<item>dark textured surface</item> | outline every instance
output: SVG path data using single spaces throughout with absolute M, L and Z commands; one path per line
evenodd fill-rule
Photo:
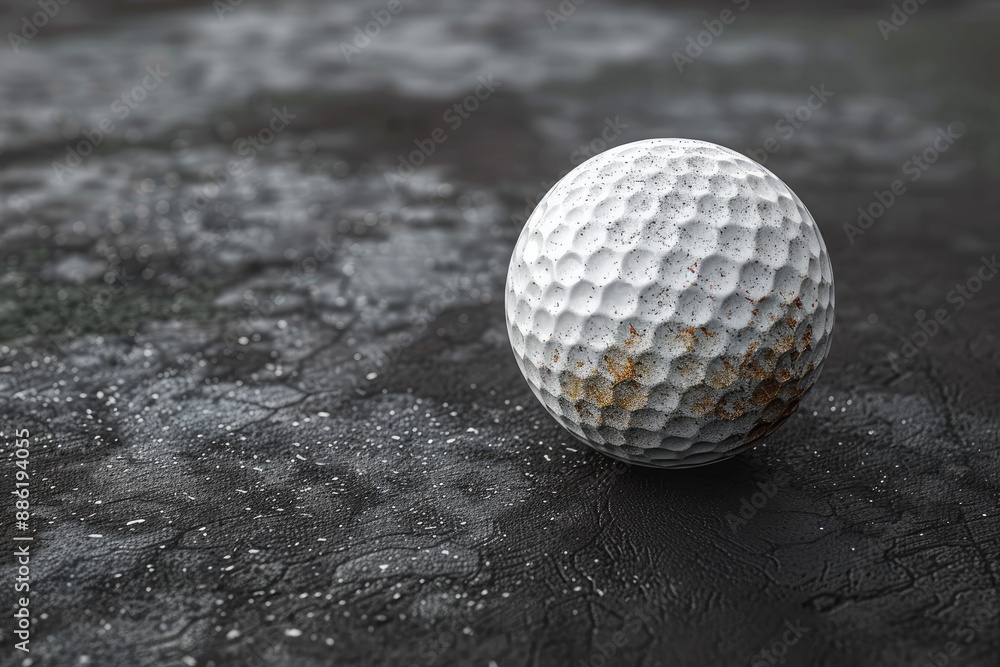
M 947 295 L 1000 249 L 997 12 L 974 2 L 947 14 L 928 4 L 885 42 L 876 25 L 892 8 L 811 17 L 753 4 L 682 73 L 670 56 L 728 4 L 683 13 L 644 3 L 584 4 L 551 31 L 542 4 L 411 3 L 349 64 L 338 45 L 384 4 L 246 3 L 220 21 L 209 3 L 103 3 L 93 13 L 73 2 L 17 54 L 0 55 L 0 259 L 0 382 L 4 540 L 13 542 L 14 429 L 31 430 L 32 635 L 30 656 L 13 650 L 14 547 L 0 550 L 2 665 L 581 665 L 694 665 L 771 664 L 761 652 L 782 641 L 788 623 L 806 630 L 782 657 L 789 665 L 919 665 L 950 648 L 947 665 L 994 666 L 1000 659 L 998 447 L 1000 281 L 990 280 L 959 308 Z M 797 192 L 820 224 L 833 260 L 838 302 L 832 352 L 818 384 L 784 427 L 732 462 L 676 473 L 631 468 L 582 449 L 545 414 L 519 375 L 504 333 L 501 288 L 519 217 L 576 160 L 573 154 L 618 121 L 616 143 L 658 136 L 690 136 L 749 152 L 778 139 L 767 165 Z M 203 209 L 181 214 L 233 155 L 233 140 L 266 127 L 274 106 L 295 114 L 288 127 Z M 60 180 L 50 164 L 109 114 L 117 126 L 80 168 Z M 898 177 L 908 189 L 871 228 L 850 242 L 843 227 Z M 959 123 L 963 135 L 915 182 L 903 170 L 911 155 L 932 145 L 937 128 Z M 950 320 L 910 359 L 889 358 L 917 328 L 916 310 L 948 309 Z M 405 183 L 383 175 L 438 126 L 448 138 Z M 171 73 L 122 121 L 109 107 L 157 62 Z M 441 116 L 491 74 L 502 85 L 456 129 Z M 834 95 L 788 138 L 775 126 L 822 84 Z M 4 13 L 4 33 L 34 6 L 25 2 Z

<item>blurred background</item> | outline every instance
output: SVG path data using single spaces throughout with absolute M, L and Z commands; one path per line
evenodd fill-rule
M 997 287 L 988 268 L 998 245 L 1000 3 L 992 2 L 688 2 L 320 0 L 17 0 L 0 6 L 0 396 L 2 431 L 31 430 L 37 587 L 32 653 L 9 652 L 3 665 L 340 665 L 748 664 L 782 642 L 790 664 L 913 664 L 957 640 L 963 665 L 994 665 L 1000 643 L 997 627 Z M 837 330 L 824 376 L 788 425 L 733 463 L 668 476 L 629 468 L 582 450 L 544 413 L 520 378 L 506 340 L 501 301 L 507 264 L 520 227 L 549 187 L 574 166 L 610 147 L 651 137 L 686 137 L 721 143 L 765 164 L 802 198 L 825 234 L 837 282 Z M 732 522 L 760 486 L 780 489 L 743 524 Z M 932 333 L 920 324 L 942 308 L 950 318 Z M 800 621 L 808 630 L 789 645 L 784 628 Z M 0 558 L 7 580 L 17 567 L 9 553 Z

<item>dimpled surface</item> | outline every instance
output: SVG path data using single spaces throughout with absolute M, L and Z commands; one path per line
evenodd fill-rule
M 561 179 L 539 203 L 520 234 L 508 271 L 505 306 L 510 341 L 521 371 L 536 396 L 564 427 L 589 446 L 623 461 L 656 467 L 682 467 L 706 464 L 734 455 L 787 419 L 817 378 L 830 346 L 835 292 L 831 264 L 818 227 L 798 197 L 770 171 L 738 153 L 710 143 L 680 139 L 654 139 L 623 145 L 586 161 Z

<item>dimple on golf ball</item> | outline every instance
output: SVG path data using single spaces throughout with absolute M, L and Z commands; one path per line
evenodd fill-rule
M 829 350 L 834 319 L 834 285 L 830 259 L 816 223 L 799 198 L 769 170 L 736 152 L 711 143 L 681 139 L 654 139 L 618 146 L 584 162 L 553 186 L 527 220 L 514 249 L 506 282 L 505 309 L 509 337 L 518 364 L 532 391 L 559 423 L 589 446 L 621 461 L 655 467 L 685 467 L 707 464 L 733 456 L 784 423 L 816 380 Z

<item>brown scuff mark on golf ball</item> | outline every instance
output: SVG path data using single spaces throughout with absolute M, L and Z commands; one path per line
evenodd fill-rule
M 613 349 L 608 351 L 604 358 L 608 370 L 614 379 L 612 387 L 622 382 L 636 378 L 635 365 L 634 360 L 630 357 L 623 354 L 619 351 Z
M 632 325 L 629 325 L 629 329 L 630 333 L 629 337 L 624 342 L 626 346 L 633 345 L 642 339 L 643 335 L 636 330 Z
M 680 340 L 688 352 L 693 352 L 698 342 L 697 336 L 697 332 L 701 331 L 705 338 L 714 338 L 717 334 L 709 331 L 706 326 L 696 327 L 692 326 L 681 330 L 676 334 L 678 339 Z
M 715 413 L 718 418 L 727 420 L 734 421 L 742 417 L 745 411 L 745 405 L 739 401 L 734 401 L 731 410 L 726 410 L 726 403 L 724 399 L 719 404 L 716 409 Z
M 558 348 L 554 351 L 553 359 L 553 363 L 558 363 L 560 356 L 560 352 Z
M 696 357 L 694 358 L 685 360 L 678 368 L 678 372 L 683 376 L 687 376 L 688 373 L 693 373 L 704 372 L 704 361 Z
M 773 350 L 769 348 L 765 349 L 760 356 L 760 360 L 767 364 L 771 369 L 764 367 L 754 359 L 754 354 L 759 347 L 759 341 L 754 341 L 749 347 L 743 357 L 739 367 L 739 374 L 741 377 L 755 380 L 763 380 L 771 375 L 776 358 Z
M 813 332 L 811 325 L 806 327 L 804 332 L 802 341 L 803 343 L 802 352 L 810 348 L 812 340 Z
M 812 340 L 812 327 L 808 324 L 799 340 L 794 336 L 782 337 L 771 346 L 762 349 L 759 341 L 753 341 L 737 360 L 722 359 L 723 368 L 717 370 L 702 384 L 707 389 L 718 390 L 732 386 L 739 380 L 749 380 L 758 383 L 749 387 L 753 392 L 749 399 L 749 404 L 765 408 L 763 414 L 751 432 L 768 433 L 779 425 L 793 412 L 808 388 L 802 388 L 793 381 L 803 381 L 812 371 L 815 365 L 811 362 L 804 371 L 796 371 L 795 366 L 803 352 L 810 347 Z M 728 408 L 725 398 L 719 399 L 708 394 L 692 405 L 692 413 L 699 418 L 714 416 L 719 419 L 734 420 L 744 415 L 747 405 L 737 400 Z M 779 367 L 779 361 L 787 356 L 793 368 Z M 789 326 L 796 322 L 789 317 Z M 751 435 L 751 439 L 755 439 L 761 435 Z
M 734 384 L 739 378 L 739 374 L 728 359 L 722 359 L 723 368 L 717 371 L 708 379 L 707 384 L 714 389 L 720 389 L 728 387 Z
M 782 387 L 782 383 L 774 378 L 767 378 L 757 386 L 750 400 L 753 404 L 758 406 L 767 405 L 776 398 Z
M 697 417 L 704 417 L 713 413 L 716 407 L 710 396 L 706 395 L 701 399 L 693 404 L 691 408 L 693 413 Z
M 780 355 L 785 353 L 794 348 L 795 342 L 794 336 L 786 336 L 788 337 L 783 337 L 776 341 L 772 348 L 774 352 Z
M 677 335 L 688 352 L 694 352 L 696 340 L 694 327 L 690 327 L 680 331 Z
M 815 369 L 815 362 L 810 362 L 807 368 L 797 379 L 798 383 L 782 382 L 778 395 L 769 403 L 763 414 L 749 434 L 751 440 L 765 436 L 778 428 L 794 413 L 803 397 L 813 385 L 805 380 Z
M 776 430 L 793 413 L 808 388 L 798 385 L 815 369 L 812 362 L 805 371 L 797 372 L 794 367 L 802 352 L 810 347 L 812 340 L 812 326 L 807 326 L 799 340 L 794 336 L 782 337 L 771 346 L 762 348 L 760 340 L 752 342 L 744 353 L 736 358 L 722 359 L 722 368 L 715 371 L 702 386 L 716 391 L 705 395 L 690 407 L 696 418 L 713 417 L 720 420 L 735 421 L 746 415 L 749 406 L 763 407 L 763 413 L 747 435 L 752 441 Z M 595 367 L 590 376 L 583 378 L 566 373 L 561 383 L 565 396 L 572 401 L 578 414 L 587 419 L 595 419 L 601 425 L 604 421 L 603 409 L 614 407 L 631 412 L 646 407 L 649 399 L 646 389 L 639 383 L 640 365 L 624 348 L 609 349 L 602 360 L 606 373 Z M 757 382 L 749 399 L 737 400 L 717 396 L 717 390 L 732 386 L 740 380 Z M 690 352 L 694 350 L 699 341 L 697 334 L 700 329 L 705 339 L 716 337 L 705 327 L 687 327 L 676 334 Z M 629 325 L 630 336 L 623 347 L 633 345 L 643 335 Z M 677 370 L 682 374 L 701 368 L 698 364 L 690 364 Z M 790 360 L 793 368 L 778 367 L 778 363 L 784 356 Z M 793 318 L 787 318 L 788 325 L 793 328 L 798 324 Z M 584 368 L 586 363 L 579 361 L 576 368 Z
M 611 388 L 614 397 L 613 404 L 625 410 L 635 410 L 645 407 L 648 401 L 648 397 L 637 380 L 639 376 L 634 359 L 617 350 L 610 350 L 604 359 L 608 369 L 614 379 Z
M 565 377 L 560 383 L 565 396 L 574 403 L 576 411 L 582 415 L 590 415 L 589 404 L 602 409 L 614 406 L 627 411 L 637 410 L 647 406 L 648 396 L 640 383 L 635 360 L 621 350 L 612 348 L 604 357 L 604 363 L 610 377 L 594 369 L 592 375 L 585 378 L 570 375 Z M 598 421 L 603 423 L 603 416 L 599 416 Z M 579 361 L 578 367 L 584 365 Z
M 775 397 L 769 404 L 761 418 L 755 424 L 748 434 L 748 439 L 752 441 L 765 436 L 774 431 L 790 418 L 797 408 L 802 398 L 811 386 L 808 382 L 804 386 L 800 384 L 794 385 L 784 384 L 780 387 L 787 393 L 784 397 Z M 815 364 L 811 363 L 803 375 L 803 380 L 814 368 Z
M 613 392 L 614 396 L 614 405 L 626 411 L 632 411 L 644 408 L 648 402 L 648 397 L 644 392 L 642 387 L 636 380 L 631 380 L 626 382 L 616 385 Z
M 742 417 L 745 412 L 745 405 L 739 401 L 734 401 L 731 409 L 727 409 L 727 400 L 723 399 L 717 403 L 713 401 L 711 397 L 706 395 L 699 401 L 692 405 L 692 411 L 696 417 L 703 418 L 712 415 L 719 419 L 734 421 Z
M 576 403 L 579 410 L 581 403 L 585 401 L 603 407 L 611 404 L 612 398 L 611 388 L 604 379 L 595 370 L 592 376 L 585 378 L 571 376 L 561 381 L 561 386 L 564 393 L 568 398 Z

